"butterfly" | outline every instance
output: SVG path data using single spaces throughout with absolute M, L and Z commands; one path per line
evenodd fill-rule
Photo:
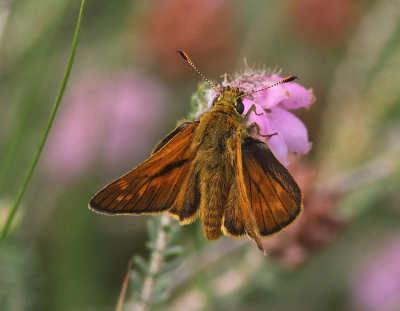
M 223 234 L 232 237 L 246 236 L 255 241 L 259 249 L 263 250 L 261 238 L 274 234 L 293 222 L 302 210 L 303 202 L 302 191 L 288 170 L 275 156 L 267 143 L 251 135 L 255 130 L 258 135 L 270 137 L 276 134 L 260 135 L 260 128 L 257 123 L 246 125 L 251 112 L 257 113 L 254 105 L 243 116 L 244 108 L 242 98 L 255 92 L 245 94 L 239 88 L 227 86 L 219 90 L 201 74 L 186 53 L 179 50 L 178 53 L 219 93 L 213 102 L 213 107 L 196 121 L 184 121 L 156 145 L 148 159 L 121 177 L 102 188 L 90 201 L 89 208 L 99 213 L 112 215 L 123 214 L 130 215 L 168 213 L 178 220 L 180 224 L 190 224 L 200 216 L 205 238 L 209 240 L 216 240 Z M 296 76 L 291 76 L 266 88 L 294 80 Z

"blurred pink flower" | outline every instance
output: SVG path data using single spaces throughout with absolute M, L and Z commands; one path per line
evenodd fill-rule
M 373 254 L 369 260 L 360 267 L 353 278 L 351 292 L 351 297 L 355 310 L 370 311 L 395 311 L 400 310 L 400 238 L 398 237 L 388 242 L 378 250 L 374 250 Z
M 310 106 L 314 100 L 312 90 L 308 90 L 294 82 L 290 82 L 283 85 L 279 85 L 264 91 L 243 98 L 243 103 L 245 107 L 243 114 L 254 104 L 258 115 L 251 113 L 248 124 L 255 122 L 260 126 L 262 136 L 278 133 L 267 140 L 265 137 L 259 136 L 258 138 L 267 141 L 273 152 L 282 163 L 287 166 L 288 151 L 298 154 L 305 154 L 310 150 L 311 146 L 308 140 L 308 132 L 303 122 L 287 110 L 291 110 Z M 246 93 L 261 89 L 281 80 L 280 76 L 272 74 L 261 73 L 249 73 L 243 74 L 231 81 L 225 79 L 223 86 L 229 85 L 240 88 Z
M 106 77 L 95 72 L 91 71 L 85 73 L 72 84 L 56 118 L 55 123 L 46 146 L 45 155 L 45 169 L 51 174 L 62 179 L 71 179 L 79 177 L 87 171 L 95 159 L 103 162 L 106 168 L 114 168 L 120 165 L 133 164 L 131 158 L 135 151 L 149 148 L 147 141 L 155 131 L 155 124 L 161 121 L 164 109 L 167 105 L 165 89 L 158 83 L 147 77 L 126 72 Z

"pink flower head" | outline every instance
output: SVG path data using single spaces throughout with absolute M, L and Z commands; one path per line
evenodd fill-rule
M 293 82 L 289 82 L 242 98 L 245 108 L 243 115 L 247 113 L 251 106 L 255 104 L 256 114 L 251 112 L 248 122 L 249 125 L 255 122 L 260 126 L 260 134 L 265 135 L 277 134 L 269 138 L 259 136 L 258 138 L 267 142 L 276 156 L 284 165 L 288 166 L 287 157 L 289 151 L 298 154 L 305 154 L 310 150 L 311 146 L 308 140 L 308 132 L 303 122 L 287 110 L 309 107 L 313 103 L 314 99 L 312 91 L 306 89 L 297 83 Z M 276 74 L 267 74 L 263 72 L 259 73 L 247 73 L 239 76 L 230 82 L 226 77 L 223 86 L 229 85 L 241 89 L 243 92 L 248 93 L 259 90 L 284 79 Z
M 360 265 L 359 260 L 356 260 L 357 267 L 352 278 L 350 291 L 352 303 L 355 310 L 366 311 L 396 311 L 400 309 L 400 235 L 387 240 L 383 246 L 378 249 L 373 249 L 367 256 L 363 256 L 363 260 Z
M 154 125 L 161 121 L 166 105 L 166 91 L 159 83 L 145 76 L 125 72 L 121 72 L 111 76 L 102 75 L 92 71 L 84 73 L 71 85 L 58 114 L 45 149 L 45 169 L 50 175 L 66 180 L 72 180 L 81 176 L 89 169 L 94 160 L 103 162 L 105 168 L 113 169 L 121 166 L 132 165 L 132 155 L 149 148 L 148 138 L 156 133 Z

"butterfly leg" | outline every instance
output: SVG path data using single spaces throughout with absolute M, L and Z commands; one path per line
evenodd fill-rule
M 259 125 L 255 122 L 254 122 L 247 127 L 247 131 L 250 133 L 253 129 L 256 129 L 256 133 L 258 136 L 267 137 L 265 138 L 269 139 L 275 135 L 277 135 L 277 133 L 267 134 L 269 135 L 264 135 L 260 133 L 261 130 Z
M 273 136 L 278 134 L 277 133 L 267 134 L 269 135 L 264 135 L 260 133 L 261 130 L 259 125 L 255 122 L 254 122 L 248 126 L 247 131 L 250 132 L 255 128 L 258 136 L 259 136 L 265 137 L 269 139 Z M 256 110 L 256 106 L 253 104 L 244 116 L 245 120 L 247 120 L 250 116 L 251 112 L 253 112 L 258 116 L 263 115 L 263 113 L 258 114 Z
M 245 115 L 244 114 L 245 119 L 248 119 L 251 113 L 252 112 L 253 112 L 258 116 L 262 115 L 263 113 L 258 114 L 256 110 L 256 107 L 254 103 L 249 109 Z

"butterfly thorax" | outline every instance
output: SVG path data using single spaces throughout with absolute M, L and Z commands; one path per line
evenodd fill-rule
M 236 130 L 244 131 L 246 127 L 243 116 L 238 113 L 237 108 L 237 97 L 244 93 L 237 88 L 233 88 L 229 87 L 224 88 L 219 97 L 214 100 L 214 104 L 210 111 L 202 116 L 193 141 L 193 146 L 195 149 L 199 148 L 204 150 L 212 156 L 218 157 L 231 150 L 232 139 Z

